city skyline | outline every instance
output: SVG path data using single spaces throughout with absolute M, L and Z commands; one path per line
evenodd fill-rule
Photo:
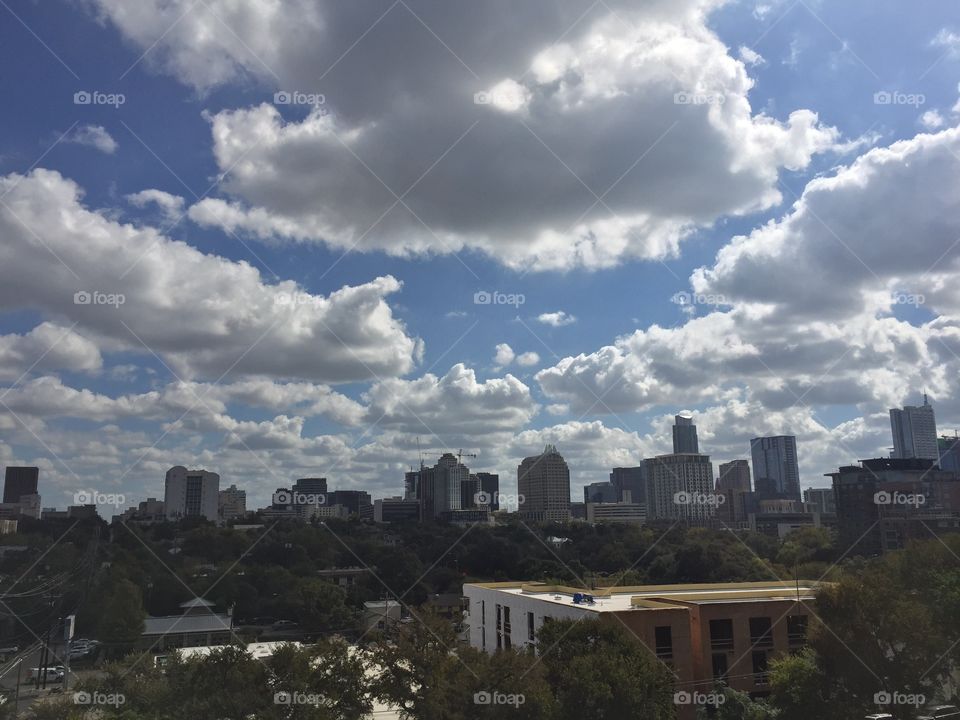
M 0 463 L 41 468 L 49 503 L 62 506 L 83 486 L 144 498 L 162 496 L 162 474 L 173 464 L 211 469 L 261 503 L 281 481 L 317 473 L 341 488 L 397 495 L 396 477 L 418 461 L 417 437 L 434 450 L 469 448 L 512 492 L 517 461 L 549 443 L 563 448 L 573 489 L 670 450 L 670 425 L 678 412 L 694 417 L 700 446 L 717 463 L 744 457 L 751 437 L 798 436 L 801 488 L 818 485 L 822 472 L 860 458 L 882 457 L 890 445 L 889 409 L 916 404 L 925 388 L 944 434 L 960 426 L 960 360 L 954 346 L 957 210 L 951 189 L 960 169 L 959 28 L 948 7 L 929 7 L 906 22 L 895 8 L 871 4 L 722 3 L 686 0 L 661 10 L 631 2 L 593 5 L 537 0 L 515 21 L 478 6 L 465 24 L 426 2 L 362 7 L 354 16 L 322 2 L 316 12 L 284 14 L 273 3 L 167 3 L 151 0 L 133 17 L 113 0 L 58 4 L 57 13 L 29 3 L 5 9 L 0 56 L 10 72 L 0 82 L 17 109 L 7 120 L 0 157 L 0 383 Z

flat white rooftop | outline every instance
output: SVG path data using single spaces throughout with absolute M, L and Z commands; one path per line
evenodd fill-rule
M 672 605 L 683 606 L 690 604 L 712 604 L 780 601 L 813 600 L 815 596 L 816 583 L 801 581 L 799 585 L 786 582 L 705 584 L 657 586 L 634 586 L 618 588 L 598 588 L 594 590 L 580 590 L 569 587 L 544 585 L 539 583 L 485 583 L 471 584 L 476 587 L 597 613 L 660 608 Z M 593 603 L 574 602 L 575 593 L 593 596 Z

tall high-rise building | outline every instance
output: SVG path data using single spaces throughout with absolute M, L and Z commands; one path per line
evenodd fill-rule
M 692 521 L 697 522 L 713 517 L 716 508 L 713 469 L 709 456 L 696 453 L 676 453 L 658 456 L 645 460 L 647 483 L 647 518 L 651 520 L 659 519 Z
M 774 499 L 778 498 L 800 500 L 800 487 L 796 440 L 795 436 L 778 436 L 760 437 L 751 439 L 751 449 L 755 491 L 761 499 Z
M 730 490 L 738 490 L 744 492 L 748 492 L 752 491 L 751 480 L 750 466 L 748 461 L 744 459 L 739 459 L 719 464 L 716 486 L 717 491 Z
M 480 488 L 480 492 L 484 493 L 490 511 L 495 511 L 499 510 L 499 475 L 494 473 L 484 472 L 477 472 L 476 476 L 479 482 Z
M 645 467 L 642 465 L 633 467 L 614 467 L 609 476 L 611 483 L 617 488 L 618 502 L 630 502 L 645 505 L 647 497 Z
M 924 392 L 923 406 L 905 406 L 901 409 L 889 409 L 894 448 L 892 457 L 899 459 L 920 458 L 938 461 L 939 457 L 935 416 L 933 408 Z
M 3 497 L 3 503 L 19 503 L 22 496 L 38 494 L 38 483 L 39 471 L 38 467 L 18 466 L 7 466 L 5 470 L 5 479 Z
M 519 512 L 522 519 L 536 521 L 550 521 L 565 522 L 570 519 L 570 476 L 567 464 L 555 446 L 547 444 L 542 454 L 525 458 L 518 467 L 518 493 L 525 499 L 519 507 Z
M 590 483 L 583 487 L 584 499 L 584 503 L 615 503 L 619 501 L 617 489 L 612 482 L 600 482 Z
M 292 487 L 292 491 L 296 493 L 315 495 L 327 495 L 327 478 L 305 478 L 297 479 Z
M 423 519 L 437 518 L 443 513 L 462 509 L 463 490 L 462 486 L 465 482 L 469 483 L 470 472 L 468 467 L 459 462 L 458 458 L 451 453 L 444 453 L 434 467 L 422 467 L 419 473 L 419 498 L 421 502 Z
M 189 517 L 202 517 L 215 522 L 218 518 L 219 506 L 219 475 L 205 470 L 189 470 L 182 466 L 175 466 L 166 472 L 164 505 L 167 518 L 174 519 Z
M 960 437 L 941 436 L 938 440 L 939 466 L 944 470 L 960 473 Z
M 692 417 L 687 415 L 676 415 L 673 430 L 673 446 L 674 454 L 687 453 L 699 453 L 697 431 L 697 429 Z
M 404 482 L 404 500 L 419 500 L 420 471 L 411 469 L 411 470 L 405 473 Z
M 229 488 L 219 491 L 218 502 L 218 513 L 221 520 L 226 520 L 242 518 L 246 515 L 246 491 L 232 484 Z
M 466 480 L 461 483 L 461 509 L 470 509 L 477 507 L 477 496 L 480 491 L 480 481 L 476 474 L 471 473 Z

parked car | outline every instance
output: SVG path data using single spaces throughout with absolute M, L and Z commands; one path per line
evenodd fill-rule
M 65 674 L 65 669 L 61 666 L 54 667 L 48 667 L 46 670 L 46 682 L 62 682 Z M 31 668 L 29 674 L 29 679 L 32 681 L 36 681 L 39 676 L 42 681 L 41 671 L 40 668 Z
M 960 718 L 960 709 L 953 705 L 940 705 L 929 708 L 923 715 L 918 715 L 918 720 L 940 720 L 946 718 Z

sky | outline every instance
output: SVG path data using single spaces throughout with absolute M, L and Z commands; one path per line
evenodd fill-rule
M 0 461 L 40 466 L 43 505 L 64 507 L 80 492 L 124 495 L 125 504 L 162 495 L 164 472 L 174 464 L 206 469 L 247 490 L 250 508 L 299 477 L 326 476 L 332 489 L 368 489 L 375 498 L 401 494 L 405 469 L 462 449 L 472 470 L 500 472 L 503 492 L 514 490 L 519 460 L 554 443 L 569 463 L 574 500 L 583 485 L 670 449 L 673 414 L 692 412 L 702 448 L 717 463 L 748 456 L 750 437 L 796 434 L 802 487 L 823 486 L 836 466 L 890 452 L 888 408 L 931 399 L 942 433 L 960 427 L 960 129 L 960 9 L 951 3 L 880 0 L 483 0 L 245 0 L 1 0 L 0 7 Z

